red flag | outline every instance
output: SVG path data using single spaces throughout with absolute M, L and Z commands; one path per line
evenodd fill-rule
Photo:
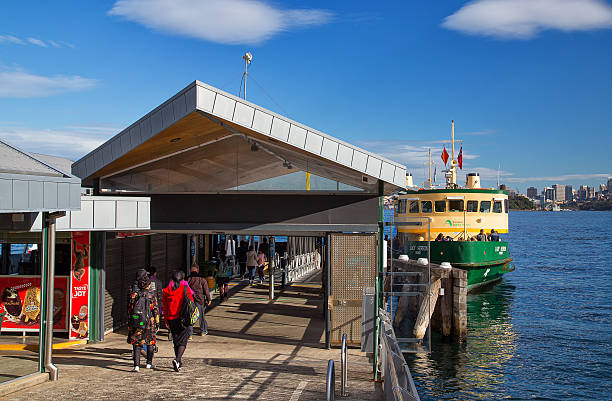
M 446 165 L 449 157 L 449 155 L 444 146 L 443 152 L 441 156 L 442 159 L 445 165 Z
M 462 169 L 463 161 L 462 151 L 462 147 L 461 146 L 460 151 L 458 157 L 458 164 L 460 168 L 461 169 Z

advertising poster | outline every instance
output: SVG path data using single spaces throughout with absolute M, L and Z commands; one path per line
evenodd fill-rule
M 89 335 L 89 323 L 88 319 L 89 315 L 89 272 L 90 266 L 89 262 L 90 246 L 90 232 L 72 232 L 72 250 L 70 284 L 70 307 L 69 320 L 70 324 L 69 339 L 88 339 Z
M 40 327 L 41 309 L 41 276 L 1 276 L 0 281 L 0 311 L 5 311 L 1 327 L 1 331 L 38 331 Z M 68 277 L 57 276 L 54 282 L 54 330 L 61 331 L 67 331 L 68 288 Z

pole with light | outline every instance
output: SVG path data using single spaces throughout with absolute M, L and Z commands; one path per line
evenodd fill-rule
M 248 52 L 241 58 L 243 58 L 245 63 L 244 72 L 244 98 L 246 101 L 246 96 L 247 78 L 247 68 L 249 64 L 251 64 L 253 58 L 252 53 Z

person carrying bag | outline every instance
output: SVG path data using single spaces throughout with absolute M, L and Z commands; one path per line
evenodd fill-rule
M 199 311 L 195 305 L 193 298 L 193 292 L 189 287 L 188 283 L 184 279 L 184 272 L 177 270 L 173 272 L 172 278 L 169 284 L 163 291 L 162 297 L 163 301 L 163 308 L 165 312 L 165 319 L 166 327 L 171 331 L 174 348 L 175 358 L 172 362 L 173 368 L 178 373 L 183 366 L 182 357 L 185 351 L 190 334 L 190 328 L 199 315 Z

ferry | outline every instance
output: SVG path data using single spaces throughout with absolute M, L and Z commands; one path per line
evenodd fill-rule
M 463 169 L 462 146 L 457 158 L 455 158 L 454 122 L 452 122 L 451 135 L 451 153 L 449 169 L 443 171 L 446 183 L 444 188 L 434 188 L 431 179 L 431 151 L 429 164 L 430 176 L 420 189 L 409 189 L 396 197 L 394 204 L 394 222 L 416 221 L 415 216 L 421 221 L 430 220 L 429 232 L 427 224 L 417 226 L 411 225 L 397 225 L 398 236 L 393 245 L 393 254 L 404 254 L 413 259 L 428 258 L 428 240 L 430 240 L 430 262 L 440 264 L 447 262 L 454 267 L 468 270 L 468 292 L 481 286 L 501 279 L 504 274 L 514 270 L 507 241 L 501 240 L 499 235 L 508 233 L 508 193 L 504 190 L 481 188 L 479 173 L 467 173 L 465 187 L 460 187 L 457 183 L 457 167 Z M 442 156 L 446 166 L 449 156 L 445 146 Z M 407 186 L 412 187 L 411 176 L 407 176 Z M 432 238 L 427 238 L 430 232 Z

